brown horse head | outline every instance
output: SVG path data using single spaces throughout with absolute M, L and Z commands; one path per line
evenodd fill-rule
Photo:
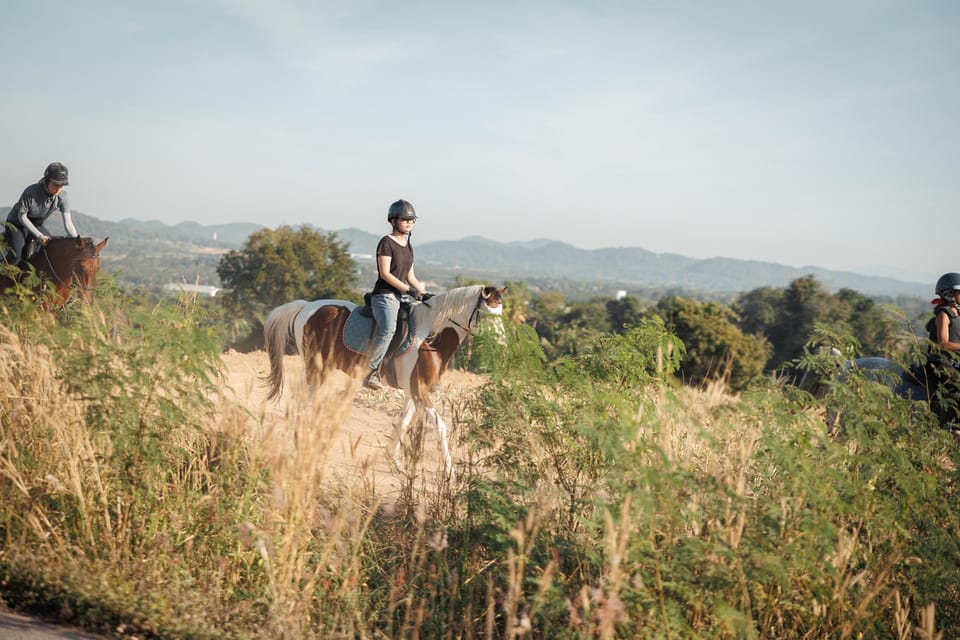
M 107 242 L 108 237 L 96 244 L 90 237 L 61 237 L 52 239 L 26 262 L 33 266 L 42 281 L 52 282 L 56 292 L 55 306 L 59 307 L 66 303 L 72 291 L 76 291 L 83 300 L 90 301 L 96 275 L 100 267 L 100 252 Z

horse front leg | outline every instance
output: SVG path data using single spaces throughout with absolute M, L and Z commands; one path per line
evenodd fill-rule
M 404 473 L 404 465 L 402 453 L 402 445 L 407 429 L 412 422 L 416 412 L 416 404 L 409 394 L 405 394 L 406 399 L 399 419 L 396 425 L 394 437 L 391 447 L 390 454 L 394 466 L 400 473 Z
M 320 353 L 313 353 L 304 357 L 305 372 L 304 370 L 308 397 L 313 398 L 316 390 L 324 384 L 326 378 L 325 361 Z
M 444 460 L 444 469 L 449 479 L 453 479 L 454 475 L 454 470 L 448 442 L 448 430 L 447 426 L 436 408 L 431 406 L 423 410 L 430 420 L 436 425 L 438 437 Z

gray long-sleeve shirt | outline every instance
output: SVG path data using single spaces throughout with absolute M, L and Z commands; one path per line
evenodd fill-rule
M 75 228 L 70 211 L 68 198 L 65 190 L 52 196 L 48 193 L 44 182 L 40 181 L 26 188 L 7 216 L 7 220 L 26 230 L 39 240 L 43 235 L 36 226 L 44 224 L 48 217 L 56 211 L 61 213 L 66 232 L 71 236 L 75 237 L 79 235 Z

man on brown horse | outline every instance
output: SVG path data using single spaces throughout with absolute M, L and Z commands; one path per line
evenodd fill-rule
M 4 232 L 8 252 L 5 256 L 5 262 L 15 265 L 32 256 L 38 246 L 46 246 L 52 235 L 44 226 L 45 221 L 56 211 L 60 212 L 66 232 L 70 237 L 79 238 L 79 234 L 74 226 L 70 212 L 68 197 L 63 188 L 69 184 L 68 168 L 61 163 L 55 162 L 47 166 L 42 179 L 26 188 L 7 216 Z

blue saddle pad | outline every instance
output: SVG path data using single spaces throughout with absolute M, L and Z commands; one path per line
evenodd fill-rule
M 371 347 L 375 323 L 374 318 L 361 314 L 362 307 L 357 307 L 350 314 L 344 326 L 343 333 L 343 343 L 349 349 L 357 353 L 368 354 Z M 413 315 L 411 314 L 408 321 L 408 331 L 402 343 L 386 355 L 391 356 L 406 352 L 411 347 L 415 334 L 415 327 Z

